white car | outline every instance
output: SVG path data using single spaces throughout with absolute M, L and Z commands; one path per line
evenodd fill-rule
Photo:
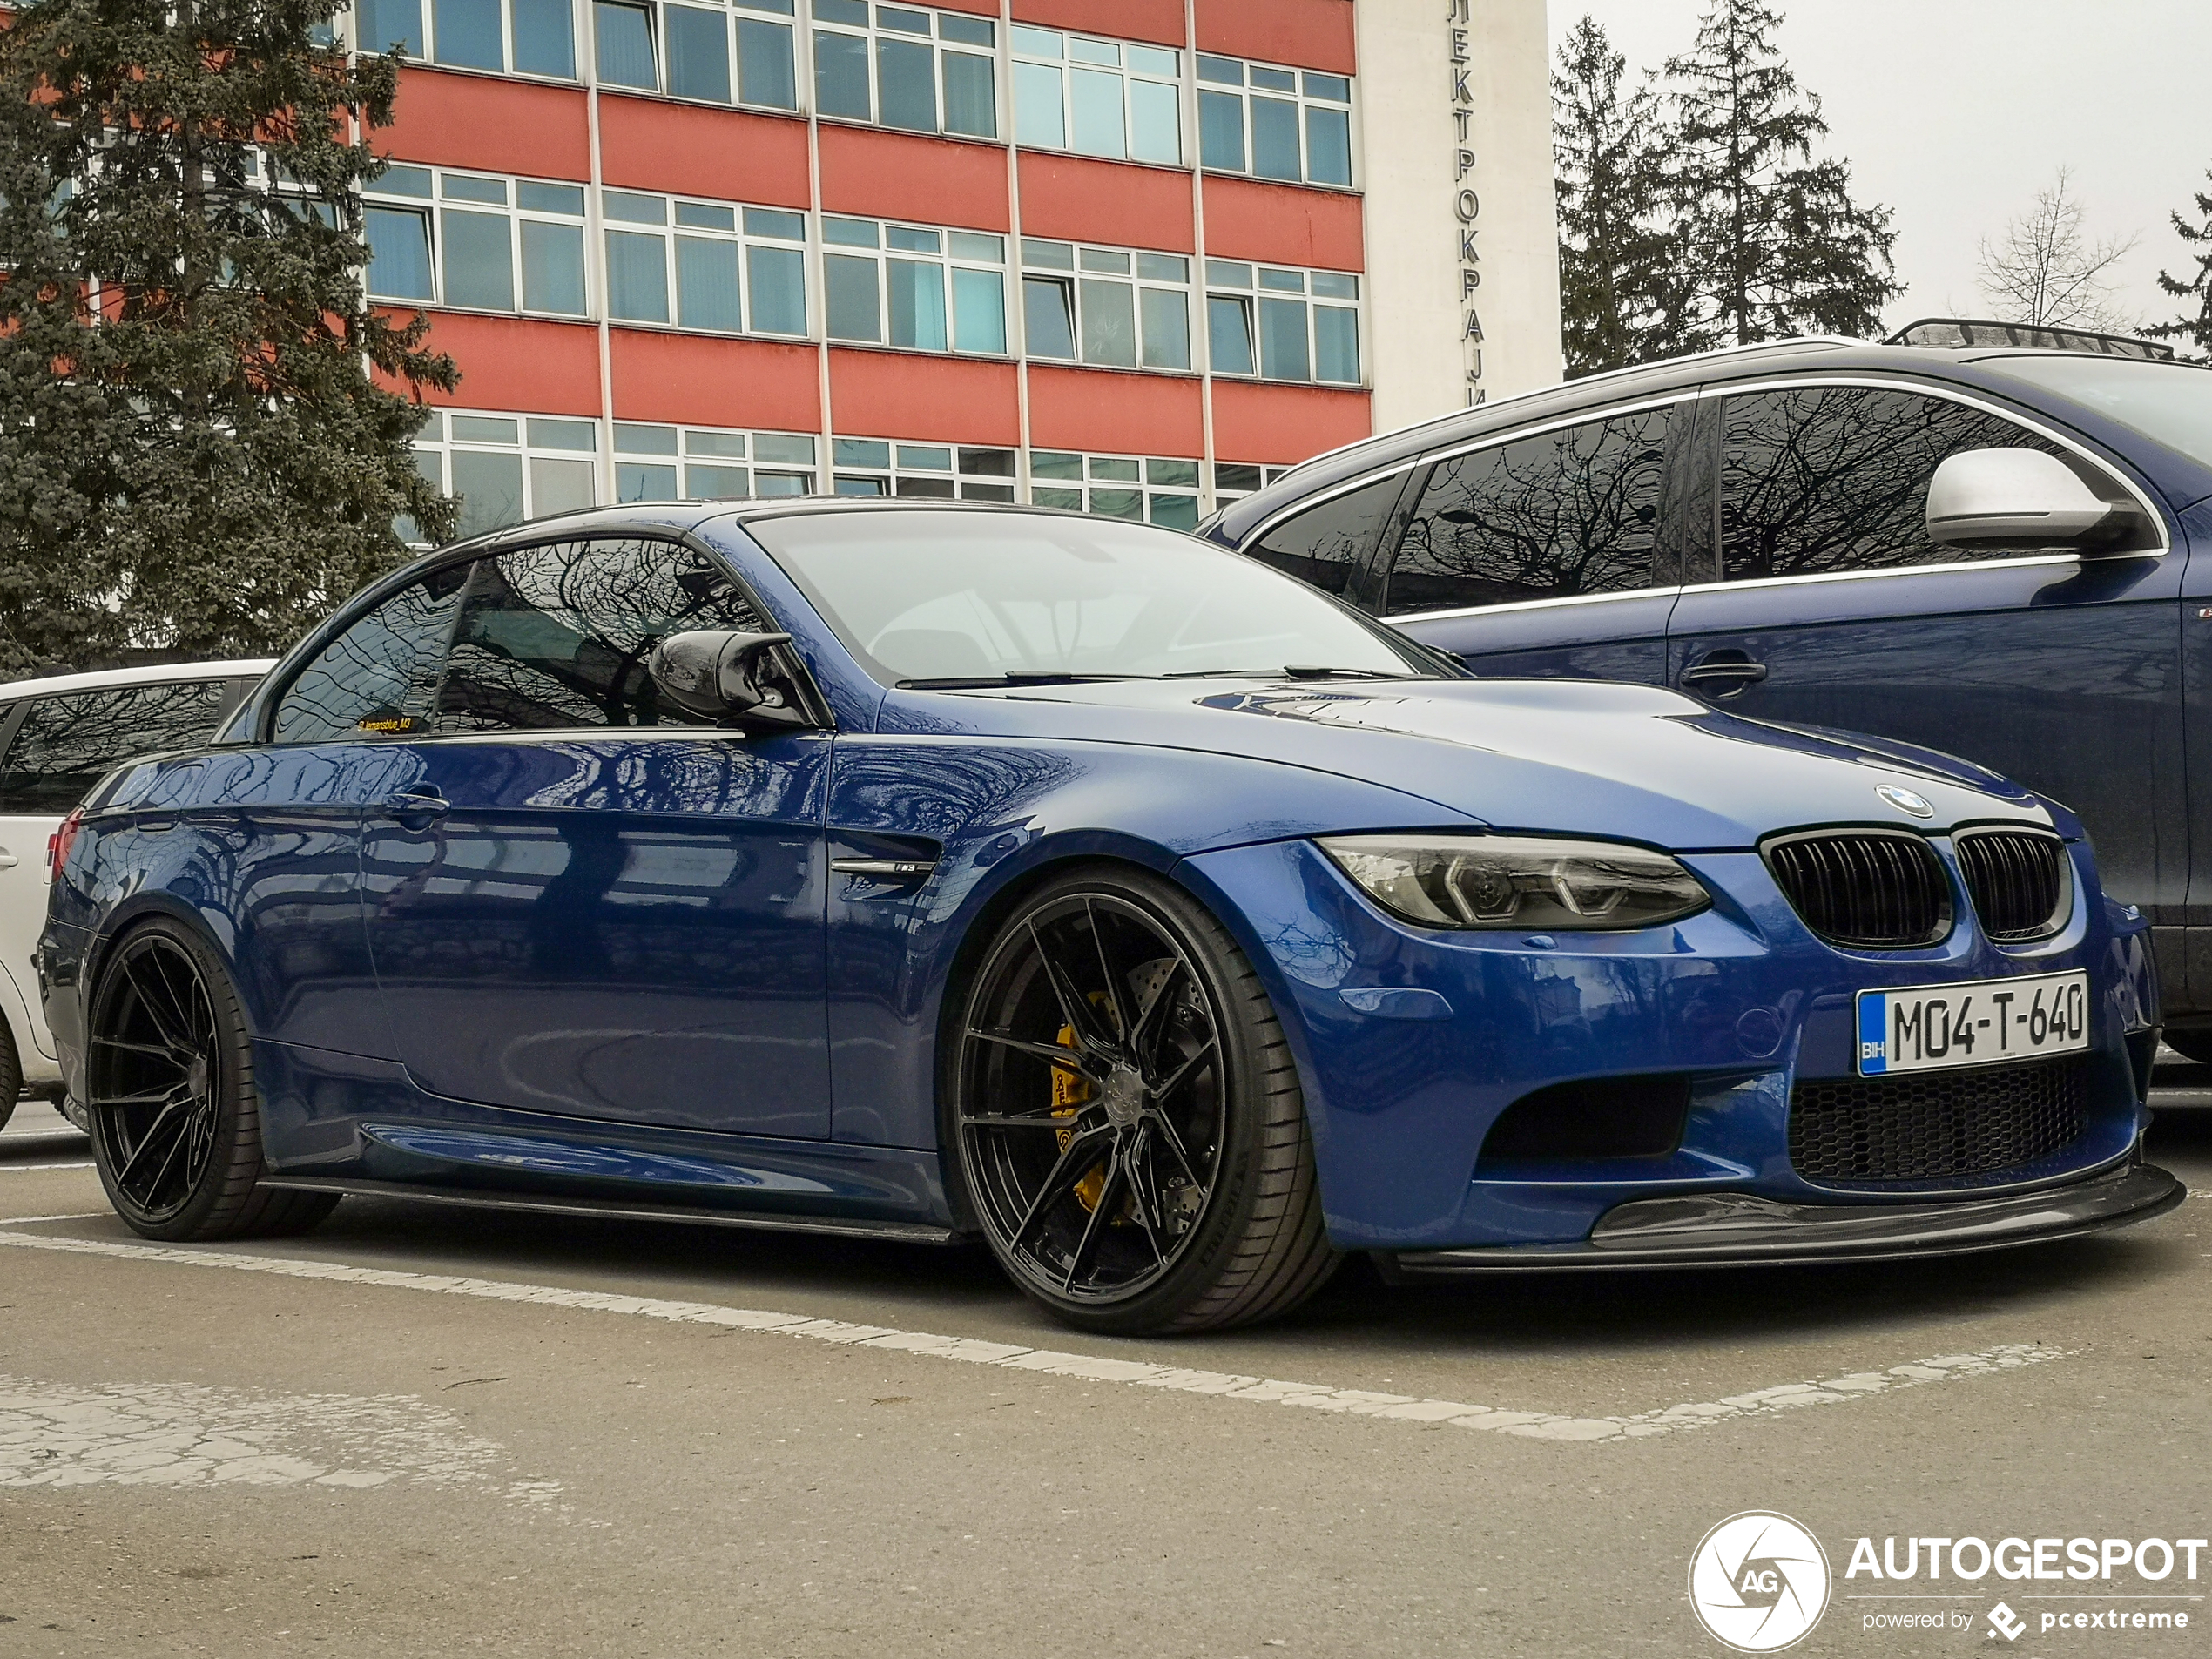
M 31 960 L 45 921 L 50 840 L 64 818 L 107 772 L 136 756 L 203 743 L 272 664 L 267 659 L 149 666 L 40 678 L 0 685 L 0 1126 L 24 1093 L 61 1098 L 61 1073 L 40 1002 Z

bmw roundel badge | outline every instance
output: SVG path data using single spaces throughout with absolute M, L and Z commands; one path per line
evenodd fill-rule
M 1926 819 L 1933 817 L 1935 809 L 1928 800 L 1914 792 L 1893 785 L 1885 784 L 1877 786 L 1875 792 L 1883 801 L 1901 812 L 1918 818 Z

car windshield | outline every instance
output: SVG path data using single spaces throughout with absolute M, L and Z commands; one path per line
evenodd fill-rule
M 795 515 L 747 525 L 871 673 L 887 684 L 988 684 L 1030 679 L 1300 673 L 1399 677 L 1439 671 L 1418 652 L 1301 583 L 1242 556 L 1175 533 L 1116 521 L 1038 513 L 889 510 Z
M 2212 372 L 2191 366 L 2078 354 L 2010 356 L 1986 361 L 1981 366 L 2060 395 L 2138 434 L 2207 466 L 2212 466 Z

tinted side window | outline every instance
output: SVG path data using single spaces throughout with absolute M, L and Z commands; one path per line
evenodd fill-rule
M 0 813 L 65 813 L 111 769 L 140 755 L 197 745 L 209 740 L 226 699 L 226 682 L 206 680 L 103 689 L 37 698 L 30 704 L 0 767 Z
M 276 706 L 273 738 L 280 743 L 312 743 L 378 736 L 418 734 L 428 729 L 441 662 L 470 566 L 461 564 L 440 570 L 394 595 L 335 638 L 300 672 Z
M 437 726 L 440 732 L 711 724 L 661 703 L 644 664 L 652 645 L 669 634 L 700 628 L 767 631 L 762 618 L 721 568 L 691 549 L 664 542 L 632 539 L 570 543 L 523 549 L 480 561 L 464 601 L 439 700 Z
M 1386 614 L 1629 590 L 1651 585 L 1668 411 L 1661 409 L 1615 417 L 1446 459 L 1433 469 L 1399 548 L 1390 577 Z
M 1406 475 L 1401 471 L 1320 503 L 1276 525 L 1246 551 L 1254 556 L 1340 597 L 1378 539 L 1405 485 Z
M 1993 447 L 2027 448 L 2062 455 L 2060 447 L 1993 414 L 1918 394 L 1868 388 L 1818 388 L 1730 396 L 1724 405 L 1720 512 L 1722 570 L 1726 580 L 1860 570 L 2015 555 L 2006 551 L 1937 546 L 1925 536 L 1924 519 L 1927 487 L 1939 463 L 1952 453 Z

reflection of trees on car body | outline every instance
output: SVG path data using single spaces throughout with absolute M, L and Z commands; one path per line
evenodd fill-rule
M 1630 590 L 1649 584 L 1669 410 L 1655 409 L 1572 427 L 1443 459 L 1431 472 L 1400 546 L 1392 576 L 1393 609 L 1418 609 L 1423 604 L 1493 604 Z

